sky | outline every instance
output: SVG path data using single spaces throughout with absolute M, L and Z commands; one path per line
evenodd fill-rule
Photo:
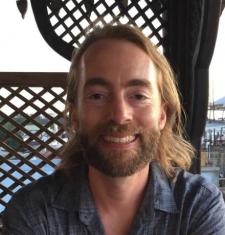
M 67 72 L 69 69 L 69 62 L 53 50 L 45 41 L 42 37 L 36 25 L 31 7 L 30 1 L 28 1 L 28 9 L 24 19 L 23 20 L 17 8 L 16 0 L 0 0 L 0 59 L 0 71 L 33 72 Z
M 210 86 L 209 91 L 210 95 L 209 100 L 212 101 L 216 101 L 217 99 L 225 96 L 225 8 L 220 18 L 220 21 L 218 31 L 217 39 L 216 43 L 212 60 L 209 69 Z
M 42 37 L 36 25 L 30 3 L 28 0 L 28 10 L 24 20 L 22 18 L 16 6 L 16 0 L 1 0 L 0 4 L 0 72 L 67 72 L 69 70 L 70 62 L 65 59 L 54 51 L 45 41 Z M 225 11 L 224 9 L 220 22 L 216 45 L 212 61 L 211 61 L 209 73 L 210 83 L 209 93 L 210 93 L 209 101 L 216 100 L 224 96 L 225 96 L 225 28 Z

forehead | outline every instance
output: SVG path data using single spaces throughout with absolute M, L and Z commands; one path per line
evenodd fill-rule
M 133 43 L 124 40 L 110 39 L 103 39 L 105 40 L 100 40 L 94 43 L 86 50 L 81 59 L 81 65 L 85 81 L 92 77 L 97 77 L 110 78 L 116 80 L 120 79 L 124 81 L 128 79 L 138 79 L 136 78 L 154 80 L 157 76 L 156 77 L 157 72 L 155 66 L 150 57 L 146 52 Z
M 82 56 L 85 61 L 86 62 L 90 62 L 93 60 L 93 56 L 95 59 L 100 59 L 102 56 L 107 57 L 107 56 L 112 59 L 114 58 L 112 57 L 121 57 L 125 59 L 130 61 L 136 59 L 145 59 L 146 63 L 150 61 L 150 58 L 144 50 L 140 48 L 135 44 L 131 42 L 125 40 L 115 39 L 103 39 L 95 42 L 91 45 L 90 45 Z

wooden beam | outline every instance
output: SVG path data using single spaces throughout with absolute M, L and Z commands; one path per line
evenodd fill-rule
M 221 16 L 223 11 L 224 10 L 225 4 L 225 0 L 222 0 L 221 7 Z
M 61 72 L 0 72 L 0 87 L 5 86 L 27 86 L 25 87 L 32 86 L 56 86 L 65 87 L 66 85 L 66 81 L 67 73 Z

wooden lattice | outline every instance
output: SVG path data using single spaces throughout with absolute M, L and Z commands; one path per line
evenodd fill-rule
M 63 115 L 65 94 L 63 78 L 59 83 L 56 76 L 54 81 L 54 75 L 48 74 L 43 74 L 36 77 L 39 81 L 39 86 L 35 85 L 28 87 L 24 85 L 27 79 L 31 78 L 30 85 L 38 83 L 32 76 L 20 76 L 20 81 L 18 76 L 10 76 L 13 78 L 8 80 L 8 83 L 1 85 L 0 92 L 0 212 L 2 212 L 13 193 L 23 186 L 43 176 L 50 174 L 54 169 L 59 160 L 58 153 L 67 140 L 63 128 Z M 41 76 L 45 84 L 41 84 L 40 80 Z M 17 85 L 11 87 L 9 83 Z M 63 74 L 59 76 L 66 77 Z
M 164 46 L 166 39 L 166 26 L 167 4 L 168 0 L 132 0 L 128 1 L 114 0 L 39 0 L 31 0 L 36 20 L 40 30 L 43 36 L 46 40 L 53 48 L 55 50 L 67 59 L 71 58 L 73 47 L 78 48 L 84 40 L 87 33 L 93 30 L 94 27 L 109 24 L 118 24 L 118 23 L 134 25 L 140 28 L 151 40 L 154 44 L 160 47 Z

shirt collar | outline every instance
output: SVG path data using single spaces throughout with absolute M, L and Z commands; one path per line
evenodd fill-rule
M 62 209 L 70 211 L 75 211 L 82 210 L 84 211 L 93 209 L 93 205 L 90 191 L 89 190 L 87 176 L 87 169 L 84 165 L 80 165 L 75 168 L 74 169 L 73 178 L 69 178 L 67 175 L 62 172 L 55 172 L 61 175 L 60 176 L 58 180 L 56 180 L 57 184 L 56 186 L 57 188 L 58 189 L 54 190 L 55 194 L 51 199 L 51 203 L 55 208 Z
M 153 188 L 154 194 L 154 207 L 155 209 L 170 213 L 178 213 L 178 211 L 174 196 L 173 187 L 174 183 L 169 179 L 168 178 L 157 162 L 152 162 L 150 168 L 151 176 L 150 185 L 151 183 L 151 188 Z
M 87 176 L 87 165 L 80 165 L 74 169 L 74 177 L 71 179 L 64 175 L 61 180 L 62 184 L 58 186 L 60 188 L 56 192 L 54 198 L 53 196 L 51 205 L 55 208 L 68 211 L 69 212 L 78 212 L 80 218 L 83 223 L 87 225 L 91 224 L 96 222 L 96 218 L 98 217 L 97 212 L 92 195 L 90 191 Z
M 53 207 L 70 211 L 78 211 L 82 214 L 91 213 L 95 214 L 96 212 L 95 204 L 90 191 L 87 176 L 87 166 L 81 165 L 75 169 L 76 173 L 74 180 L 69 180 L 64 177 L 61 181 L 65 183 L 58 184 L 58 190 L 55 191 L 55 195 L 52 199 L 52 203 Z M 165 212 L 172 213 L 178 213 L 178 211 L 174 197 L 173 190 L 173 184 L 171 180 L 169 180 L 157 162 L 152 162 L 150 165 L 150 179 L 147 188 L 143 203 L 141 209 L 145 214 L 149 214 L 153 213 L 152 209 L 160 210 Z

